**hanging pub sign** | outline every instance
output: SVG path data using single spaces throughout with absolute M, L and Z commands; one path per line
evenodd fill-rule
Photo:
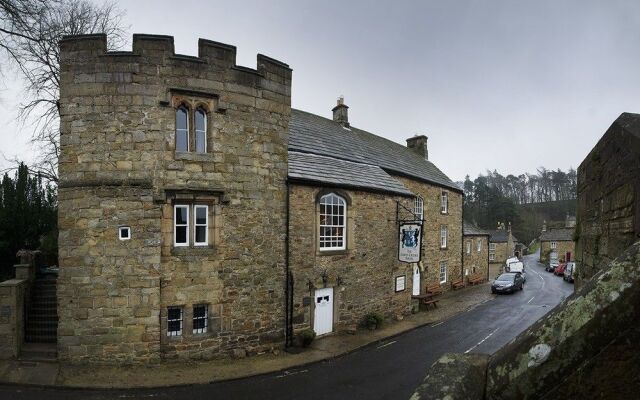
M 398 257 L 399 261 L 408 263 L 419 262 L 421 258 L 422 225 L 420 223 L 412 222 L 402 222 L 399 226 L 399 252 Z

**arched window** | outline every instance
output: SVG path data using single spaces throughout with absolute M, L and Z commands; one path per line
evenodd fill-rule
M 184 106 L 180 106 L 176 111 L 176 151 L 181 152 L 185 152 L 189 151 L 189 138 L 188 109 Z
M 195 149 L 197 153 L 207 153 L 207 119 L 206 112 L 202 108 L 198 108 L 195 113 Z
M 319 244 L 320 250 L 341 250 L 346 249 L 346 201 L 342 198 L 333 193 L 320 197 L 320 223 Z
M 418 195 L 415 199 L 414 204 L 414 211 L 415 217 L 420 221 L 424 220 L 423 219 L 423 212 L 424 208 L 423 203 L 423 198 L 419 196 Z

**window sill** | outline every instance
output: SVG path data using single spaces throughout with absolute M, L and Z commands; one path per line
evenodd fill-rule
M 214 161 L 214 155 L 209 153 L 204 153 L 188 152 L 184 152 L 174 151 L 174 160 L 199 161 Z
M 319 250 L 315 253 L 319 256 L 328 256 L 341 255 L 345 255 L 349 254 L 349 250 L 347 249 L 342 249 L 338 250 Z
M 440 250 L 448 250 L 448 247 L 440 247 Z
M 173 246 L 171 249 L 171 256 L 204 256 L 213 255 L 217 254 L 217 250 L 215 247 L 207 246 L 181 246 L 177 247 Z

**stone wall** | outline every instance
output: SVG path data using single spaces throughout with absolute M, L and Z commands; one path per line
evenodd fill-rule
M 360 324 L 367 313 L 378 312 L 390 319 L 411 313 L 412 265 L 398 261 L 398 226 L 396 220 L 396 200 L 408 207 L 413 205 L 413 199 L 384 194 L 297 185 L 290 185 L 290 268 L 294 278 L 293 308 L 293 322 L 295 331 L 313 326 L 314 307 L 312 300 L 316 288 L 334 287 L 334 330 L 352 330 Z M 334 192 L 347 200 L 347 250 L 321 251 L 318 246 L 318 193 Z M 405 291 L 395 292 L 395 278 L 399 276 L 405 276 Z
M 165 358 L 209 358 L 227 355 L 235 351 L 252 353 L 283 344 L 284 318 L 287 147 L 290 106 L 291 71 L 287 65 L 258 54 L 257 70 L 235 66 L 235 47 L 205 40 L 199 42 L 198 57 L 175 55 L 171 36 L 134 35 L 132 52 L 107 53 L 104 34 L 65 38 L 61 42 L 61 141 L 59 207 L 60 276 L 58 280 L 59 358 L 74 362 L 147 362 Z M 209 241 L 205 247 L 190 246 L 179 248 L 173 246 L 173 208 L 173 204 L 208 205 Z M 176 109 L 181 105 L 204 108 L 207 118 L 207 152 L 176 152 Z M 166 318 L 169 305 L 183 308 L 183 335 L 167 338 Z M 209 329 L 205 334 L 192 334 L 191 311 L 194 304 L 207 304 Z M 122 241 L 117 238 L 120 226 L 131 227 L 131 239 Z
M 576 254 L 580 267 L 577 273 L 576 284 L 579 286 L 640 237 L 640 114 L 623 113 L 618 117 L 580 165 L 578 169 L 577 235 Z
M 488 236 L 484 235 L 465 235 L 463 238 L 463 263 L 467 280 L 473 276 L 479 276 L 486 280 L 488 279 L 489 270 L 488 267 Z M 480 251 L 478 251 L 478 242 L 480 242 Z M 470 252 L 467 252 L 468 244 Z
M 24 279 L 12 279 L 0 283 L 0 359 L 7 359 L 16 358 L 19 356 L 24 339 L 24 318 L 25 296 L 28 286 L 28 280 Z
M 571 241 L 557 241 L 556 251 L 558 258 L 558 260 L 562 260 L 566 261 L 566 253 L 569 252 L 571 253 L 571 260 L 569 261 L 574 261 L 576 256 L 575 251 L 575 242 Z M 549 256 L 552 250 L 550 241 L 540 241 L 540 262 L 545 264 L 549 262 Z
M 422 276 L 423 287 L 432 284 L 440 284 L 440 262 L 447 262 L 447 278 L 445 283 L 441 284 L 443 290 L 450 290 L 451 282 L 462 279 L 462 231 L 463 227 L 462 218 L 462 193 L 454 191 L 403 177 L 397 177 L 411 192 L 422 197 L 424 202 L 424 231 L 422 259 L 421 267 L 423 271 Z M 447 247 L 443 250 L 440 246 L 440 225 L 446 225 L 448 229 Z M 448 192 L 448 213 L 443 215 L 440 211 L 440 196 L 443 191 Z
M 503 268 L 505 265 L 506 259 L 512 254 L 509 250 L 509 246 L 507 242 L 495 242 L 495 256 L 494 260 L 489 260 L 490 280 L 503 272 Z

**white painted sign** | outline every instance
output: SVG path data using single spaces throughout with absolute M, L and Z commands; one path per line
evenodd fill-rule
M 397 292 L 404 291 L 406 287 L 406 278 L 403 274 L 403 276 L 397 276 L 395 279 L 395 291 Z
M 421 261 L 421 255 L 422 225 L 418 223 L 412 222 L 410 223 L 401 223 L 399 227 L 399 253 L 398 257 L 399 261 L 411 263 Z

